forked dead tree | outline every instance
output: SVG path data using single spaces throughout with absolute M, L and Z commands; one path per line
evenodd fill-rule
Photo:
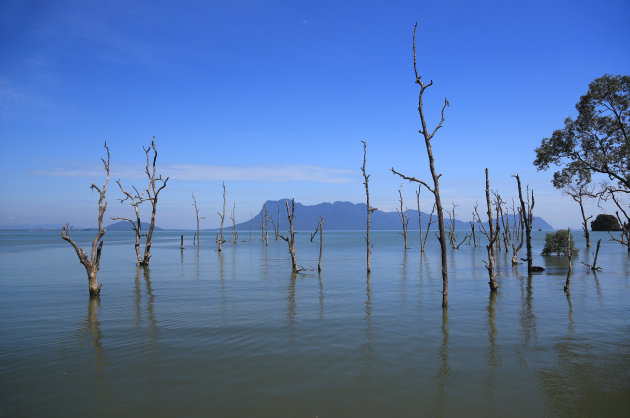
M 362 171 L 366 193 L 366 208 L 367 212 L 366 231 L 366 260 L 367 266 L 366 268 L 368 273 L 371 272 L 371 266 L 370 262 L 371 258 L 370 227 L 370 219 L 371 213 L 377 210 L 377 208 L 372 208 L 370 205 L 369 192 L 369 188 L 368 183 L 370 175 L 366 173 L 366 146 L 367 146 L 365 141 L 361 141 L 363 144 L 363 160 Z
M 433 216 L 435 212 L 436 206 L 434 202 L 427 226 L 427 228 L 424 236 L 424 240 L 422 244 L 421 252 L 424 252 L 426 245 L 427 238 L 428 238 L 431 226 L 431 225 L 436 222 L 433 220 Z
M 79 259 L 79 262 L 85 267 L 88 278 L 89 292 L 90 296 L 96 296 L 100 294 L 102 284 L 98 284 L 97 273 L 100 267 L 100 260 L 103 243 L 102 238 L 106 231 L 103 227 L 103 219 L 107 205 L 105 198 L 106 192 L 110 177 L 110 153 L 106 143 L 104 144 L 107 154 L 107 160 L 101 158 L 106 172 L 106 180 L 103 186 L 100 188 L 93 183 L 90 188 L 99 192 L 98 211 L 98 231 L 92 243 L 91 251 L 89 259 L 84 249 L 79 247 L 75 241 L 70 236 L 71 227 L 67 224 L 62 227 L 61 237 L 72 245 Z
M 596 250 L 594 254 L 594 260 L 592 265 L 583 262 L 581 263 L 585 265 L 594 271 L 600 270 L 602 268 L 597 266 L 597 261 L 601 243 L 601 239 L 599 239 L 597 243 Z
M 155 137 L 153 137 L 150 145 L 146 148 L 142 147 L 146 155 L 146 163 L 145 172 L 148 178 L 149 183 L 145 191 L 146 196 L 145 200 L 150 202 L 152 206 L 151 217 L 149 228 L 146 238 L 144 255 L 142 260 L 139 264 L 142 266 L 148 266 L 151 256 L 150 250 L 151 250 L 153 232 L 154 232 L 157 207 L 159 193 L 166 187 L 169 177 L 163 178 L 161 174 L 156 177 L 156 170 L 157 150 L 155 144 Z M 153 150 L 153 158 L 150 160 L 150 151 Z
M 584 184 L 571 184 L 566 187 L 563 190 L 564 193 L 572 198 L 575 202 L 579 204 L 580 209 L 582 218 L 582 228 L 584 232 L 584 236 L 586 241 L 586 247 L 589 248 L 591 247 L 590 235 L 589 231 L 588 222 L 592 217 L 593 215 L 586 217 L 584 209 L 584 203 L 583 201 L 584 197 L 594 197 L 596 196 L 592 187 L 590 188 Z
M 319 230 L 320 243 L 319 252 L 318 272 L 321 272 L 322 259 L 323 241 L 323 217 L 319 215 L 319 221 L 317 229 L 311 234 L 311 241 L 312 243 L 313 239 Z
M 451 245 L 453 249 L 457 248 L 455 229 L 455 209 L 456 205 L 452 201 L 452 210 L 447 212 L 449 216 L 449 221 L 450 221 L 449 225 L 448 238 Z
M 294 200 L 292 197 L 291 203 L 291 207 L 289 207 L 289 203 L 287 199 L 285 202 L 287 212 L 287 216 L 289 224 L 289 235 L 285 237 L 279 233 L 279 238 L 283 239 L 288 245 L 289 252 L 291 256 L 292 268 L 293 273 L 298 273 L 307 269 L 303 267 L 298 265 L 296 260 L 295 247 L 295 234 L 293 224 L 295 207 L 294 204 Z
M 486 181 L 486 197 L 489 232 L 485 227 L 477 212 L 477 218 L 483 233 L 488 239 L 487 249 L 488 257 L 488 261 L 483 260 L 484 263 L 488 271 L 489 277 L 489 284 L 490 290 L 494 292 L 498 289 L 498 285 L 496 281 L 495 264 L 495 255 L 496 247 L 495 245 L 499 236 L 499 225 L 497 222 L 496 229 L 493 220 L 493 213 L 490 195 L 490 190 L 488 170 L 486 167 L 485 171 Z
M 396 210 L 401 220 L 402 224 L 404 243 L 404 250 L 408 249 L 407 232 L 409 219 L 407 213 L 407 209 L 403 210 L 403 199 L 401 191 L 403 185 L 401 185 L 398 190 L 399 197 L 400 209 L 396 208 Z
M 572 237 L 570 228 L 568 228 L 567 231 L 567 255 L 569 263 L 569 268 L 564 287 L 564 292 L 568 292 L 570 284 L 570 279 L 572 271 L 572 265 L 573 255 L 571 241 Z
M 526 242 L 527 260 L 527 268 L 528 274 L 533 272 L 532 266 L 533 259 L 532 254 L 531 233 L 533 221 L 533 216 L 532 214 L 535 203 L 533 190 L 531 193 L 531 202 L 530 199 L 530 192 L 528 187 L 526 191 L 527 195 L 527 200 L 523 199 L 520 177 L 517 174 L 512 176 L 516 178 L 518 188 L 520 204 L 521 204 L 521 214 L 523 221 L 524 228 L 522 233 L 525 234 Z
M 235 213 L 235 202 L 234 202 L 232 211 L 230 217 L 232 221 L 232 232 L 231 241 L 232 241 L 234 245 L 236 245 L 238 241 L 238 234 L 236 230 Z
M 220 228 L 218 233 L 215 239 L 218 246 L 217 250 L 220 252 L 222 251 L 222 245 L 225 241 L 223 234 L 223 226 L 225 218 L 226 193 L 226 190 L 224 182 L 222 184 L 223 192 L 222 197 L 223 195 L 223 207 L 222 212 L 217 212 L 220 218 Z
M 439 234 L 439 238 L 441 250 L 442 276 L 443 285 L 442 292 L 442 307 L 448 307 L 448 281 L 447 256 L 443 209 L 440 197 L 439 184 L 439 178 L 442 174 L 438 174 L 435 168 L 434 158 L 431 145 L 431 141 L 435 134 L 443 125 L 445 119 L 444 114 L 445 108 L 450 104 L 446 98 L 442 108 L 440 121 L 432 131 L 429 131 L 426 123 L 423 106 L 423 95 L 426 89 L 432 85 L 433 81 L 425 84 L 421 79 L 417 69 L 416 56 L 416 46 L 415 41 L 417 26 L 417 22 L 414 27 L 413 42 L 413 60 L 415 76 L 415 83 L 419 85 L 420 89 L 418 101 L 418 109 L 421 122 L 421 130 L 418 132 L 423 135 L 425 142 L 429 163 L 430 170 L 433 181 L 433 188 L 425 182 L 416 178 L 404 175 L 392 168 L 392 172 L 406 180 L 418 183 L 424 186 L 434 195 L 438 219 Z
M 196 200 L 194 193 L 192 193 L 193 205 L 195 209 L 196 219 L 196 225 L 197 229 L 196 236 L 196 240 L 197 246 L 199 246 L 200 226 L 200 220 L 202 220 L 206 218 L 204 217 L 199 217 L 199 212 Z
M 123 199 L 119 199 L 121 204 L 128 200 L 130 205 L 135 209 L 136 221 L 129 218 L 119 217 L 113 217 L 112 220 L 122 220 L 127 221 L 131 224 L 135 234 L 135 243 L 134 248 L 135 250 L 137 263 L 141 265 L 143 258 L 140 249 L 141 241 L 141 237 L 146 235 L 141 233 L 141 222 L 139 209 L 139 205 L 144 202 L 143 193 L 140 193 L 135 186 L 131 186 L 136 194 L 131 194 L 124 189 L 119 180 L 116 181 L 121 191 L 125 196 Z
M 520 239 L 519 243 L 517 246 L 512 243 L 511 246 L 512 246 L 513 254 L 511 262 L 512 266 L 518 266 L 518 254 L 524 243 L 524 232 L 523 234 L 524 226 L 524 222 L 521 210 L 518 210 L 519 220 L 517 224 L 515 219 L 516 226 L 515 231 L 516 231 L 517 239 Z

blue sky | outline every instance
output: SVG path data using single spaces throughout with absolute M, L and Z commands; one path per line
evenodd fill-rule
M 216 227 L 221 202 L 221 180 L 226 182 L 228 205 L 236 201 L 237 219 L 243 222 L 267 200 L 291 197 L 305 204 L 342 200 L 363 203 L 361 139 L 367 141 L 371 196 L 374 207 L 394 211 L 401 181 L 389 172 L 391 167 L 416 177 L 430 179 L 424 142 L 418 132 L 417 89 L 414 83 L 411 42 L 414 22 L 418 21 L 418 67 L 425 80 L 435 81 L 425 95 L 425 111 L 431 124 L 436 123 L 445 97 L 450 101 L 444 126 L 433 140 L 444 205 L 457 204 L 458 219 L 468 220 L 475 201 L 484 202 L 484 167 L 490 170 L 491 183 L 507 201 L 516 195 L 515 172 L 536 191 L 536 213 L 556 227 L 579 226 L 579 208 L 550 185 L 552 172 L 537 172 L 532 164 L 536 146 L 568 117 L 590 81 L 604 74 L 625 74 L 630 68 L 630 1 L 503 1 L 315 2 L 233 1 L 229 2 L 25 1 L 0 4 L 0 225 L 65 223 L 91 227 L 96 221 L 97 194 L 88 188 L 93 181 L 101 185 L 105 177 L 100 162 L 105 139 L 111 151 L 108 217 L 131 215 L 131 208 L 116 201 L 122 196 L 114 180 L 120 178 L 123 184 L 143 186 L 144 147 L 156 136 L 160 171 L 171 178 L 161 197 L 158 215 L 159 226 L 191 228 L 194 222 L 191 193 L 195 192 L 205 227 Z M 415 208 L 415 185 L 404 183 L 403 192 L 408 208 Z M 431 210 L 429 193 L 424 191 L 423 211 Z

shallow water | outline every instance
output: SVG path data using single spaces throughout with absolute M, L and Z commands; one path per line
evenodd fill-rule
M 630 410 L 630 256 L 619 244 L 608 241 L 608 234 L 594 233 L 594 242 L 602 237 L 598 274 L 579 263 L 593 260 L 579 234 L 574 234 L 581 252 L 574 264 L 569 295 L 562 292 L 568 264 L 566 258 L 535 256 L 534 264 L 547 267 L 547 271 L 527 277 L 526 266 L 510 267 L 511 254 L 497 254 L 499 291 L 493 296 L 488 291 L 485 247 L 464 246 L 449 252 L 450 302 L 447 312 L 441 310 L 440 254 L 437 240 L 431 235 L 426 253 L 420 257 L 417 234 L 410 233 L 410 248 L 405 252 L 399 232 L 373 232 L 372 274 L 366 276 L 364 232 L 324 232 L 323 272 L 316 273 L 319 244 L 305 232 L 297 234 L 297 261 L 316 270 L 292 276 L 286 242 L 271 239 L 268 246 L 242 232 L 238 245 L 225 244 L 223 253 L 217 253 L 213 234 L 202 235 L 201 248 L 193 247 L 189 232 L 183 253 L 179 248 L 179 232 L 156 232 L 149 271 L 135 267 L 131 233 L 107 232 L 98 280 L 104 285 L 99 299 L 88 298 L 86 275 L 71 247 L 54 232 L 3 232 L 0 240 L 0 416 L 307 416 L 530 416 L 534 415 L 627 416 Z M 95 232 L 72 231 L 81 245 L 88 246 Z M 540 254 L 545 233 L 535 233 L 534 254 Z

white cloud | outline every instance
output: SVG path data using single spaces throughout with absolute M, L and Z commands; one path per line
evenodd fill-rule
M 173 179 L 185 181 L 252 181 L 269 182 L 302 181 L 325 183 L 348 183 L 355 182 L 359 174 L 352 170 L 344 169 L 338 169 L 307 165 L 248 166 L 229 166 L 182 164 L 175 164 L 158 167 L 158 172 Z M 34 174 L 45 176 L 66 177 L 97 178 L 102 177 L 104 173 L 102 169 L 91 168 L 58 168 L 38 171 Z M 116 168 L 112 167 L 111 178 L 121 178 L 132 179 L 145 178 L 144 169 L 140 167 L 126 167 Z

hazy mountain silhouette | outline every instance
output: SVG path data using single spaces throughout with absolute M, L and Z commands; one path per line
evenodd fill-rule
M 323 216 L 325 229 L 332 230 L 365 230 L 366 224 L 366 203 L 337 202 L 331 203 L 326 202 L 315 205 L 303 205 L 295 201 L 294 230 L 314 230 L 318 224 L 318 216 Z M 370 227 L 374 230 L 399 230 L 403 228 L 398 212 L 386 212 L 378 210 L 372 213 L 370 220 Z M 265 202 L 268 214 L 271 218 L 269 222 L 269 229 L 273 231 L 272 222 L 277 223 L 279 218 L 280 230 L 288 230 L 288 222 L 285 201 L 292 202 L 288 199 L 282 199 L 277 201 L 269 201 Z M 418 230 L 418 211 L 409 209 L 407 213 L 409 219 L 408 230 Z M 552 226 L 539 217 L 534 217 L 533 230 L 553 230 Z M 260 227 L 260 223 L 264 216 L 264 206 L 259 213 L 251 219 L 251 228 L 257 231 Z M 460 221 L 455 219 L 455 230 L 470 230 L 470 225 L 468 221 Z M 425 230 L 431 214 L 421 212 L 422 225 Z M 242 231 L 250 229 L 250 220 L 236 225 L 237 229 Z M 433 219 L 434 223 L 431 227 L 431 231 L 437 231 L 437 217 L 434 213 Z M 450 220 L 445 219 L 445 227 L 450 228 Z M 509 216 L 510 224 L 514 223 L 514 216 Z

